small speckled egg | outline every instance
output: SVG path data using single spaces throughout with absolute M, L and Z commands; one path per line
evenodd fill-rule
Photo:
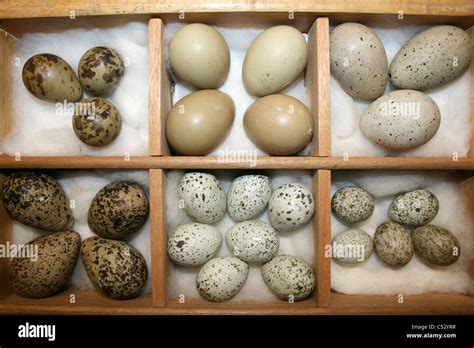
M 80 247 L 80 235 L 76 232 L 72 231 L 54 232 L 53 233 L 37 238 L 23 246 L 24 249 L 20 250 L 18 257 L 14 257 L 11 262 L 9 271 L 10 283 L 15 293 L 21 296 L 32 298 L 42 298 L 54 295 L 62 290 L 67 286 L 79 253 Z
M 332 210 L 337 217 L 347 223 L 357 223 L 366 220 L 371 217 L 374 211 L 374 198 L 366 191 L 359 187 L 345 187 L 336 191 L 332 198 L 331 203 Z
M 248 220 L 236 224 L 229 229 L 226 234 L 226 242 L 229 247 L 235 256 L 247 262 L 264 263 L 272 259 L 278 251 L 279 247 L 279 237 L 275 229 L 265 222 L 258 220 Z
M 282 186 L 273 192 L 269 202 L 269 217 L 271 225 L 279 232 L 286 232 L 293 231 L 308 223 L 312 218 L 314 211 L 314 201 L 311 192 L 303 185 L 296 183 L 290 183 Z
M 249 267 L 247 263 L 235 257 L 221 257 L 212 259 L 202 266 L 197 276 L 196 283 L 199 294 L 208 301 L 216 302 L 220 302 L 228 300 L 235 296 L 244 285 L 247 279 L 249 271 Z
M 208 261 L 217 253 L 222 242 L 222 235 L 214 226 L 198 223 L 190 223 L 179 227 L 176 231 L 169 236 L 167 247 L 168 254 L 171 260 L 177 265 L 193 267 L 202 265 Z
M 72 121 L 74 131 L 77 137 L 84 143 L 90 146 L 97 147 L 102 147 L 110 144 L 117 138 L 121 130 L 122 120 L 119 112 L 113 104 L 105 99 L 101 98 L 90 98 L 76 104 L 75 111 Z
M 332 75 L 338 80 L 345 92 L 354 98 L 371 101 L 383 94 L 388 80 L 388 65 L 387 56 L 383 44 L 379 38 L 371 29 L 364 25 L 356 23 L 345 23 L 336 27 L 330 34 L 330 67 Z
M 388 265 L 394 268 L 399 268 L 405 266 L 412 258 L 414 251 L 412 239 L 409 232 L 400 224 L 393 222 L 385 222 L 377 227 L 373 240 L 374 242 L 374 250 L 381 260 Z
M 78 72 L 80 82 L 84 89 L 92 96 L 105 97 L 111 94 L 117 87 L 124 73 L 124 64 L 119 54 L 113 49 L 105 47 L 94 47 L 85 52 L 81 58 L 79 63 Z
M 433 99 L 421 92 L 410 90 L 396 90 L 379 98 L 370 104 L 361 116 L 359 124 L 360 129 L 364 136 L 373 142 L 389 149 L 397 151 L 411 149 L 423 145 L 433 138 L 437 131 L 440 125 L 441 119 L 440 111 Z
M 427 224 L 435 218 L 439 210 L 439 202 L 435 195 L 426 190 L 419 189 L 404 193 L 396 197 L 389 207 L 389 217 L 394 221 L 401 224 L 415 227 Z
M 214 224 L 220 221 L 224 216 L 226 209 L 226 194 L 222 186 L 214 175 L 198 172 L 191 172 L 184 175 L 179 184 L 178 193 L 180 201 L 188 215 L 198 222 L 209 224 Z
M 433 225 L 426 225 L 415 229 L 412 234 L 412 238 L 416 254 L 431 265 L 440 266 L 447 266 L 456 262 L 460 256 L 461 250 L 460 244 L 457 238 L 449 231 L 441 227 Z
M 57 181 L 49 175 L 30 172 L 18 172 L 10 175 L 4 184 L 2 192 L 2 198 L 4 206 L 9 216 L 25 225 L 47 231 L 63 231 L 73 228 L 74 220 L 69 201 L 63 189 Z
M 462 74 L 469 67 L 471 59 L 471 47 L 469 35 L 463 30 L 453 26 L 442 25 L 435 26 L 414 36 L 404 45 L 393 59 L 390 68 L 389 73 L 392 84 L 399 88 L 407 89 L 424 90 L 444 85 L 452 81 Z
M 90 237 L 83 241 L 81 247 L 81 258 L 86 272 L 94 287 L 109 297 L 118 300 L 125 300 L 139 296 L 143 291 L 145 287 L 148 274 L 146 262 L 141 253 L 134 247 L 122 241 L 111 240 L 98 237 Z
M 359 229 L 350 229 L 338 234 L 333 240 L 332 245 L 333 246 L 332 253 L 332 258 L 340 264 L 347 265 L 353 265 L 363 263 L 372 255 L 373 249 L 373 242 L 371 236 L 367 233 Z
M 238 222 L 255 218 L 262 213 L 267 205 L 272 193 L 271 181 L 269 177 L 261 175 L 245 175 L 234 179 L 227 194 L 227 210 L 232 219 Z
M 122 181 L 111 183 L 102 188 L 95 196 L 90 206 L 88 214 L 88 222 L 90 229 L 101 237 L 113 239 L 122 239 L 139 230 L 146 222 L 148 215 L 148 202 L 146 194 L 142 188 L 137 184 L 131 182 Z
M 83 92 L 81 85 L 74 71 L 64 59 L 52 54 L 39 54 L 28 59 L 23 68 L 22 75 L 23 82 L 28 91 L 34 96 L 40 99 L 50 102 L 77 102 L 82 98 Z
M 316 282 L 314 272 L 311 266 L 301 259 L 297 257 L 285 255 L 279 255 L 263 265 L 261 269 L 262 278 L 269 289 L 279 298 L 283 300 L 292 300 L 297 301 L 302 300 L 311 295 L 315 288 Z

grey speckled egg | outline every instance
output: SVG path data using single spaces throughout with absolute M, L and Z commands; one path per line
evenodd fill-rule
M 367 233 L 359 229 L 350 229 L 336 235 L 332 242 L 333 249 L 332 250 L 332 256 L 334 260 L 343 265 L 351 265 L 363 263 L 372 255 L 373 249 L 373 242 L 371 236 Z
M 424 90 L 444 85 L 452 81 L 466 71 L 470 64 L 471 58 L 470 36 L 463 30 L 456 27 L 443 25 L 433 27 L 418 34 L 411 38 L 400 50 L 392 61 L 389 72 L 392 84 L 399 88 L 407 89 Z
M 184 206 L 186 213 L 198 222 L 212 224 L 219 222 L 224 216 L 226 209 L 226 195 L 223 188 L 215 176 L 209 174 L 198 172 L 191 172 L 184 175 L 180 182 L 178 192 L 181 202 Z
M 430 264 L 438 266 L 447 266 L 452 264 L 457 261 L 460 256 L 461 250 L 460 244 L 456 237 L 449 231 L 440 227 L 432 225 L 426 225 L 415 229 L 412 234 L 412 238 L 416 254 Z
M 435 218 L 439 210 L 439 202 L 435 195 L 426 190 L 420 189 L 404 193 L 396 197 L 389 207 L 389 217 L 396 222 L 404 225 L 413 226 L 421 226 L 427 224 Z
M 279 232 L 286 232 L 293 231 L 308 223 L 312 218 L 314 211 L 314 201 L 311 192 L 303 185 L 296 183 L 290 183 L 282 186 L 273 192 L 269 202 L 269 217 L 271 225 Z
M 202 266 L 197 276 L 196 283 L 199 294 L 208 301 L 217 302 L 228 300 L 235 296 L 244 285 L 247 279 L 249 271 L 249 267 L 248 264 L 236 257 L 220 257 L 212 259 Z
M 362 115 L 359 122 L 360 129 L 364 136 L 375 143 L 396 151 L 411 149 L 422 145 L 428 142 L 436 133 L 440 125 L 441 118 L 440 111 L 436 103 L 428 96 L 421 92 L 410 90 L 396 90 L 379 98 L 369 105 Z
M 65 100 L 68 102 L 77 102 L 82 98 L 83 92 L 81 85 L 73 70 L 65 60 L 55 55 L 46 53 L 36 55 L 27 60 L 23 68 L 22 75 L 23 82 L 28 91 L 37 98 L 50 102 L 62 102 Z
M 115 239 L 122 239 L 140 229 L 146 221 L 148 216 L 148 202 L 146 194 L 142 188 L 137 184 L 131 182 L 121 181 L 119 182 L 113 182 L 103 187 L 95 196 L 90 206 L 88 213 L 88 222 L 90 229 L 101 237 Z
M 15 293 L 21 296 L 33 298 L 42 298 L 54 295 L 64 289 L 67 285 L 80 250 L 80 235 L 76 232 L 72 231 L 54 232 L 53 233 L 37 238 L 23 246 L 18 255 L 12 259 L 9 272 L 10 283 Z
M 247 262 L 265 263 L 273 258 L 279 250 L 279 237 L 275 229 L 265 222 L 258 220 L 248 220 L 236 224 L 229 229 L 226 234 L 226 240 L 227 244 L 235 256 Z
M 374 198 L 366 191 L 359 187 L 345 187 L 336 191 L 332 198 L 331 203 L 332 210 L 338 218 L 348 223 L 357 223 L 368 219 L 373 214 L 374 208 Z
M 409 232 L 404 227 L 397 223 L 393 222 L 384 222 L 377 228 L 373 238 L 374 244 L 374 249 L 379 258 L 388 265 L 394 268 L 399 268 L 405 266 L 412 258 L 414 251 L 413 243 Z
M 5 209 L 10 217 L 28 226 L 48 231 L 63 231 L 73 228 L 74 220 L 69 201 L 63 189 L 57 181 L 49 175 L 30 172 L 18 172 L 10 175 L 4 184 L 2 192 L 2 198 Z
M 124 73 L 124 64 L 119 54 L 113 49 L 105 47 L 94 47 L 84 53 L 79 62 L 78 71 L 79 80 L 83 87 L 90 95 L 95 96 L 105 97 L 111 94 L 117 87 Z
M 124 242 L 106 239 L 98 237 L 91 237 L 84 240 L 81 247 L 81 256 L 84 267 L 88 276 L 95 288 L 113 299 L 122 300 L 133 298 L 138 296 L 142 293 L 146 283 L 148 273 L 146 262 L 141 253 L 134 247 Z
M 383 94 L 388 80 L 388 65 L 387 56 L 383 44 L 377 35 L 369 27 L 356 23 L 344 23 L 336 27 L 330 34 L 330 67 L 332 75 L 338 80 L 344 90 L 352 97 L 364 100 L 371 101 Z
M 169 236 L 167 247 L 168 254 L 171 260 L 176 264 L 189 267 L 202 265 L 208 261 L 217 253 L 222 242 L 222 235 L 214 226 L 198 223 L 190 223 L 179 227 L 176 231 Z
M 117 138 L 121 130 L 122 124 L 121 115 L 115 106 L 110 102 L 102 98 L 90 98 L 76 104 L 75 111 L 72 121 L 74 131 L 76 135 L 81 141 L 90 146 L 97 147 L 102 147 L 110 144 Z
M 292 300 L 297 301 L 305 299 L 314 291 L 316 283 L 314 272 L 311 266 L 301 259 L 297 257 L 285 255 L 279 255 L 263 265 L 261 269 L 262 276 L 265 283 L 272 292 L 279 298 L 283 300 Z
M 245 175 L 237 178 L 233 181 L 227 194 L 227 210 L 232 219 L 237 222 L 252 219 L 256 217 L 264 210 L 267 205 L 272 193 L 271 181 L 269 177 L 261 175 Z

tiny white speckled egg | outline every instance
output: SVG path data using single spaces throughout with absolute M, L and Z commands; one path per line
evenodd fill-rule
M 279 298 L 283 300 L 292 300 L 297 301 L 305 299 L 314 291 L 316 283 L 314 272 L 311 266 L 301 259 L 297 257 L 285 255 L 279 255 L 263 265 L 261 269 L 262 276 L 265 283 L 272 292 Z
M 427 224 L 435 218 L 439 210 L 439 202 L 435 195 L 426 190 L 419 189 L 404 193 L 396 197 L 389 207 L 389 217 L 396 222 L 405 225 L 417 227 Z
M 220 257 L 212 259 L 202 266 L 197 276 L 197 289 L 200 295 L 208 301 L 217 302 L 228 300 L 235 296 L 244 285 L 247 279 L 249 271 L 249 267 L 247 263 L 235 257 Z
M 374 244 L 374 250 L 381 260 L 388 265 L 394 268 L 399 268 L 405 266 L 412 258 L 414 251 L 414 245 L 410 233 L 400 224 L 393 222 L 385 222 L 377 227 L 373 240 Z
M 226 209 L 226 195 L 223 188 L 215 176 L 209 174 L 198 172 L 191 172 L 185 174 L 181 180 L 178 191 L 179 197 L 187 214 L 198 222 L 212 224 L 219 222 L 224 216 Z
M 222 242 L 222 235 L 214 226 L 198 223 L 190 223 L 179 227 L 176 231 L 169 236 L 167 248 L 168 254 L 171 260 L 176 264 L 184 266 L 199 266 L 210 260 L 217 252 Z
M 279 237 L 275 229 L 265 222 L 258 220 L 248 220 L 236 224 L 229 229 L 226 234 L 226 240 L 227 244 L 235 256 L 247 262 L 265 263 L 273 258 L 279 250 Z
M 227 210 L 232 219 L 237 222 L 252 219 L 258 216 L 266 207 L 271 196 L 272 190 L 271 181 L 269 177 L 261 175 L 245 175 L 237 178 L 233 181 L 227 195 Z
M 348 223 L 355 223 L 363 221 L 369 218 L 373 214 L 374 208 L 374 199 L 368 192 L 359 187 L 345 187 L 338 190 L 333 196 L 331 202 L 332 212 L 340 219 Z
M 272 193 L 269 203 L 269 216 L 271 225 L 279 232 L 284 232 L 293 231 L 308 223 L 312 218 L 314 211 L 314 201 L 311 192 L 303 185 L 296 183 L 290 183 L 282 186 Z
M 338 234 L 333 240 L 332 245 L 332 258 L 340 264 L 345 265 L 353 265 L 363 263 L 372 255 L 373 249 L 373 242 L 371 236 L 363 230 L 357 229 L 350 229 Z

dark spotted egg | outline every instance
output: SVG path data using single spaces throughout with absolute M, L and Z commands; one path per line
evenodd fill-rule
M 400 268 L 406 265 L 412 258 L 414 251 L 414 245 L 410 233 L 400 224 L 393 222 L 385 222 L 380 225 L 377 228 L 373 238 L 374 249 L 379 258 L 386 264 L 394 268 Z
M 331 202 L 332 211 L 338 218 L 348 223 L 357 223 L 368 219 L 374 213 L 374 198 L 366 191 L 359 187 L 345 187 L 338 190 L 333 196 Z
M 440 266 L 447 266 L 456 262 L 460 256 L 461 250 L 460 243 L 454 234 L 447 230 L 441 227 L 433 225 L 426 225 L 416 228 L 412 233 L 412 238 L 416 254 L 431 265 Z

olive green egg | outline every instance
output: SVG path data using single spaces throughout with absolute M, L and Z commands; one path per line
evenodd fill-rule
M 418 256 L 431 265 L 440 266 L 447 266 L 456 262 L 460 256 L 461 251 L 461 247 L 459 242 L 455 235 L 449 231 L 441 227 L 433 225 L 426 225 L 417 228 L 412 232 L 412 236 L 415 252 Z

